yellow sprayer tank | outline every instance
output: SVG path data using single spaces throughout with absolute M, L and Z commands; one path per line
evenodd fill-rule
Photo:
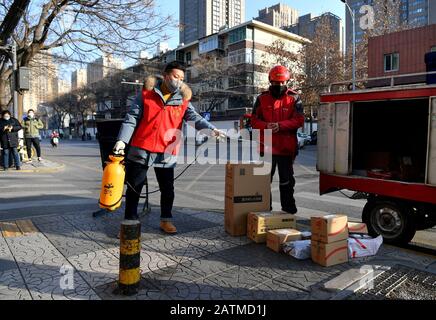
M 124 185 L 125 173 L 125 166 L 121 163 L 125 158 L 121 156 L 110 155 L 107 163 L 103 173 L 101 191 L 99 200 L 99 204 L 100 208 L 105 209 L 109 211 L 114 211 L 120 207 L 122 202 L 122 198 Z

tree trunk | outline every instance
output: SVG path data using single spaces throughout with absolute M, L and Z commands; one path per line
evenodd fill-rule
M 9 84 L 9 81 L 4 79 L 0 78 L 0 110 L 4 110 L 7 109 L 7 105 L 9 101 L 9 96 L 7 93 L 8 88 Z

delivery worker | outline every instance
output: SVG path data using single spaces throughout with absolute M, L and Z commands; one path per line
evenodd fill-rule
M 291 77 L 290 71 L 285 66 L 274 66 L 269 73 L 269 79 L 270 85 L 269 90 L 260 94 L 255 103 L 253 108 L 251 121 L 253 129 L 258 129 L 263 130 L 268 129 L 272 130 L 272 146 L 268 147 L 261 144 L 260 148 L 261 152 L 272 152 L 272 160 L 271 183 L 277 167 L 278 168 L 280 185 L 279 188 L 282 211 L 293 214 L 297 213 L 297 210 L 294 197 L 294 189 L 295 183 L 293 167 L 293 163 L 298 152 L 297 134 L 297 130 L 304 125 L 304 119 L 302 102 L 298 94 L 294 91 L 288 88 L 287 85 Z M 271 211 L 272 209 L 272 198 L 271 200 Z
M 125 220 L 138 220 L 137 208 L 142 188 L 146 180 L 148 168 L 153 165 L 161 194 L 161 217 L 160 228 L 165 232 L 171 234 L 176 233 L 177 229 L 172 222 L 172 209 L 175 196 L 174 191 L 174 169 L 176 165 L 177 148 L 168 151 L 169 146 L 174 144 L 176 137 L 172 132 L 176 129 L 181 130 L 183 121 L 194 121 L 196 130 L 211 129 L 211 135 L 218 138 L 224 134 L 197 113 L 190 102 L 192 95 L 191 89 L 184 82 L 185 67 L 177 62 L 171 62 L 165 67 L 162 80 L 151 76 L 146 78 L 142 92 L 131 106 L 119 133 L 114 149 L 114 154 L 123 154 L 126 144 L 130 145 L 126 159 L 126 178 L 127 186 L 126 197 Z

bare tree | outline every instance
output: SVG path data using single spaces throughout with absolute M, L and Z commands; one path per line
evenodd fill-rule
M 74 57 L 81 60 L 86 61 L 100 52 L 128 57 L 137 58 L 139 51 L 153 47 L 160 41 L 168 39 L 164 29 L 172 24 L 172 17 L 163 17 L 156 11 L 155 0 L 38 0 L 32 1 L 25 11 L 11 36 L 16 42 L 18 47 L 17 56 L 19 66 L 28 66 L 37 53 L 41 53 L 57 48 L 62 56 L 68 58 Z M 0 96 L 2 100 L 0 104 L 5 104 L 4 98 L 12 71 L 10 63 L 4 59 L 0 63 Z M 0 16 L 8 16 L 14 8 L 9 5 L 9 1 L 0 6 Z M 20 99 L 22 103 L 22 95 Z
M 362 39 L 356 46 L 356 79 L 363 79 L 368 77 L 368 42 L 369 38 L 383 35 L 399 31 L 405 30 L 412 27 L 401 20 L 401 0 L 374 0 L 372 7 L 372 12 L 366 14 L 374 14 L 371 20 L 372 23 L 368 24 L 367 29 L 365 29 Z M 347 54 L 345 58 L 346 75 L 348 79 L 352 78 L 352 49 L 351 45 L 347 49 Z
M 319 98 L 320 94 L 326 91 L 330 83 L 343 80 L 343 57 L 340 46 L 339 36 L 335 33 L 330 24 L 327 17 L 322 17 L 316 27 L 315 37 L 313 38 L 311 43 L 304 45 L 300 53 L 304 57 L 305 67 L 305 72 L 302 79 L 302 99 L 306 114 L 310 117 L 317 113 L 317 109 L 319 105 Z
M 284 41 L 278 39 L 270 45 L 266 47 L 265 51 L 261 57 L 261 65 L 264 69 L 265 72 L 268 72 L 270 68 L 276 65 L 282 65 L 288 68 L 291 72 L 294 78 L 293 80 L 297 83 L 301 82 L 304 69 L 304 66 L 301 54 L 292 50 L 288 47 Z M 265 82 L 264 86 L 267 87 L 269 83 Z

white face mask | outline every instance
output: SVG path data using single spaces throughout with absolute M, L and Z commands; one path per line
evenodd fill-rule
M 33 115 L 35 114 L 32 113 L 28 114 L 29 119 L 30 118 L 33 118 L 35 116 Z
M 10 116 L 4 116 L 4 118 L 6 121 L 10 120 Z

